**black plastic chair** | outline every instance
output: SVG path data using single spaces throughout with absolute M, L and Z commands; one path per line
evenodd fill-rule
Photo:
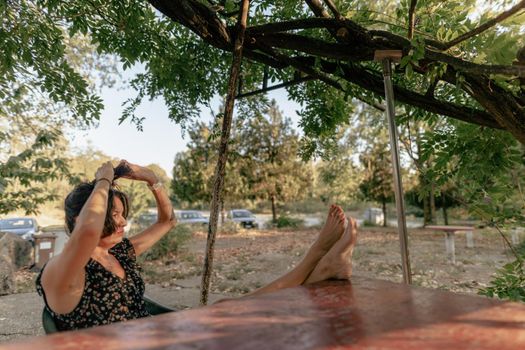
M 163 305 L 153 300 L 146 296 L 142 299 L 144 300 L 147 311 L 152 315 L 157 315 L 170 312 L 177 311 L 173 309 Z M 55 333 L 61 331 L 58 330 L 55 322 L 52 316 L 44 307 L 42 315 L 42 321 L 44 330 L 46 334 L 50 334 Z

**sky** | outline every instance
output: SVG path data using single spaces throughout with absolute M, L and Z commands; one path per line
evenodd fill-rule
M 101 93 L 105 107 L 102 113 L 98 127 L 85 130 L 73 130 L 69 137 L 73 149 L 79 151 L 90 147 L 100 151 L 112 157 L 123 159 L 141 165 L 157 164 L 163 168 L 169 177 L 171 176 L 175 154 L 185 150 L 188 137 L 184 138 L 180 128 L 176 123 L 169 120 L 167 108 L 162 99 L 151 101 L 144 101 L 138 110 L 137 115 L 146 117 L 143 126 L 143 131 L 138 131 L 135 125 L 126 120 L 119 126 L 119 118 L 122 114 L 122 103 L 129 98 L 136 96 L 136 92 L 132 89 L 125 86 L 124 82 L 119 82 L 112 88 L 104 88 Z M 285 115 L 291 118 L 296 129 L 299 118 L 295 112 L 300 108 L 297 104 L 287 99 L 287 93 L 283 88 L 267 94 L 271 98 L 276 99 L 278 105 Z M 211 119 L 211 111 L 206 108 L 202 108 L 201 119 L 207 122 Z M 220 98 L 216 97 L 212 103 L 212 108 L 217 112 Z M 135 72 L 130 71 L 123 73 L 123 80 L 131 78 Z

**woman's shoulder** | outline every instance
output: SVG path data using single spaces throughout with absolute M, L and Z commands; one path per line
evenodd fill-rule
M 121 242 L 120 242 L 110 249 L 115 255 L 124 255 L 134 260 L 136 259 L 136 256 L 134 247 L 130 240 L 127 238 L 123 238 Z

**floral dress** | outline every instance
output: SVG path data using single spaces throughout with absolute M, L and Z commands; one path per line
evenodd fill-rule
M 139 274 L 140 268 L 137 263 L 134 247 L 128 239 L 124 238 L 121 242 L 114 246 L 109 251 L 121 264 L 125 272 L 125 279 L 120 278 L 106 269 L 94 259 L 90 259 L 85 268 L 85 284 L 83 294 L 78 304 L 72 312 L 65 314 L 57 314 L 48 306 L 45 294 L 41 284 L 42 269 L 36 280 L 36 290 L 44 299 L 45 307 L 52 316 L 59 330 L 73 330 L 149 316 L 143 299 L 145 287 L 144 282 Z

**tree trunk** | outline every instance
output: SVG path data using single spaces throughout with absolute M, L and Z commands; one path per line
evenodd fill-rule
M 423 197 L 423 203 L 424 221 L 424 225 L 428 225 L 430 222 L 431 221 L 430 216 L 430 209 L 429 200 L 428 196 L 424 196 L 426 197 Z
M 445 194 L 442 190 L 441 194 L 442 202 L 443 217 L 444 219 L 444 224 L 447 225 L 449 224 L 448 219 L 447 209 L 446 202 Z
M 235 97 L 242 57 L 242 51 L 247 20 L 249 0 L 243 0 L 238 22 L 238 34 L 235 41 L 232 63 L 230 71 L 230 77 L 228 83 L 228 92 L 226 100 L 219 149 L 219 155 L 216 166 L 215 171 L 209 223 L 206 249 L 201 286 L 201 296 L 200 301 L 201 305 L 207 305 L 213 262 L 214 246 L 218 221 L 220 198 L 223 193 L 224 177 L 227 158 L 227 151 L 231 128 Z
M 225 219 L 224 202 L 224 198 L 221 198 L 220 208 L 221 220 L 221 224 L 224 224 L 225 223 Z
M 272 194 L 271 197 L 272 215 L 273 224 L 277 222 L 276 207 L 275 195 Z
M 382 204 L 383 218 L 383 227 L 387 227 L 387 214 L 386 203 L 386 199 L 384 199 L 382 200 Z M 400 215 L 399 213 L 398 215 Z
M 435 224 L 437 223 L 436 212 L 436 208 L 434 190 L 434 183 L 432 180 L 431 184 L 431 188 L 429 196 L 430 217 L 430 222 L 428 223 Z

